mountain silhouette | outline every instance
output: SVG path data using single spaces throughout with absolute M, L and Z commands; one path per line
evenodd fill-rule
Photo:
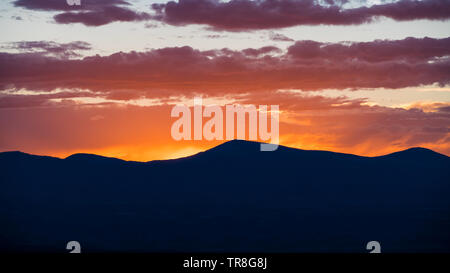
M 323 151 L 300 150 L 281 146 L 274 152 L 260 152 L 260 143 L 236 140 L 227 142 L 195 155 L 179 159 L 144 162 L 135 162 L 87 154 L 75 154 L 64 159 L 13 152 L 0 153 L 0 250 L 11 252 L 67 252 L 66 245 L 69 241 L 79 241 L 83 252 L 368 252 L 365 247 L 368 241 L 379 241 L 383 252 L 450 252 L 450 157 L 422 148 L 414 148 L 380 157 L 367 157 Z

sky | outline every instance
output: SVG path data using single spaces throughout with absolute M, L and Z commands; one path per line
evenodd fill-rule
M 361 1 L 357 0 L 234 0 L 228 1 L 206 0 L 157 1 L 139 0 L 81 0 L 81 5 L 69 5 L 66 0 L 8 0 L 0 2 L 0 151 L 20 150 L 27 153 L 64 157 L 81 152 L 141 161 L 175 158 L 192 154 L 213 147 L 223 141 L 175 141 L 171 136 L 171 126 L 175 120 L 170 115 L 171 109 L 179 103 L 192 102 L 195 97 L 203 97 L 204 102 L 223 106 L 232 103 L 262 105 L 280 105 L 280 144 L 301 149 L 327 150 L 374 157 L 420 145 L 450 156 L 450 0 Z

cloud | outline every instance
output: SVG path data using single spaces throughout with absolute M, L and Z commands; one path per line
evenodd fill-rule
M 256 49 L 250 48 L 242 50 L 242 52 L 245 56 L 252 57 L 258 57 L 265 54 L 278 53 L 282 51 L 278 48 L 273 46 L 266 46 L 261 48 Z
M 428 112 L 443 112 L 450 113 L 450 103 L 440 102 L 416 102 L 411 104 L 403 106 L 403 108 L 408 109 L 420 109 L 421 111 Z
M 70 5 L 64 0 L 63 1 L 59 0 L 17 0 L 13 2 L 14 6 L 19 7 L 25 8 L 30 10 L 51 11 L 62 11 L 85 10 L 93 10 L 100 9 L 106 7 L 122 5 L 130 5 L 127 1 L 121 0 L 93 0 L 81 1 L 81 5 Z
M 227 2 L 215 0 L 179 0 L 178 2 L 172 1 L 162 4 L 152 4 L 152 8 L 156 14 L 155 18 L 168 24 L 175 25 L 202 24 L 217 30 L 226 31 L 238 31 L 280 28 L 303 25 L 354 25 L 372 22 L 379 17 L 385 17 L 400 21 L 421 19 L 436 20 L 446 20 L 450 18 L 450 0 L 403 0 L 376 5 L 353 8 L 343 8 L 342 4 L 348 1 L 326 1 L 326 5 L 321 5 L 318 1 L 312 0 L 259 0 L 255 1 L 245 0 L 232 0 Z
M 95 10 L 86 12 L 76 12 L 78 13 L 71 12 L 63 13 L 55 15 L 54 18 L 57 23 L 64 24 L 77 23 L 81 23 L 87 26 L 99 26 L 119 21 L 123 22 L 140 21 L 148 20 L 152 17 L 146 13 L 139 13 L 125 8 L 114 6 L 109 7 L 105 7 L 99 10 Z
M 379 40 L 361 43 L 320 43 L 312 41 L 299 41 L 289 47 L 286 53 L 275 47 L 265 47 L 257 49 L 233 50 L 227 49 L 200 51 L 187 46 L 179 47 L 156 49 L 145 52 L 116 53 L 108 56 L 91 56 L 80 59 L 67 59 L 49 56 L 45 52 L 41 54 L 17 53 L 0 53 L 0 89 L 53 90 L 57 88 L 69 88 L 86 89 L 98 92 L 119 92 L 144 93 L 148 98 L 204 92 L 214 95 L 220 95 L 224 93 L 241 93 L 266 90 L 289 89 L 313 90 L 359 88 L 399 88 L 433 84 L 445 85 L 450 83 L 450 53 L 449 38 L 442 39 L 422 38 L 407 38 L 403 40 Z
M 375 63 L 378 62 L 397 61 L 413 62 L 422 62 L 426 60 L 434 60 L 438 61 L 440 57 L 445 57 L 450 55 L 450 38 L 436 39 L 426 37 L 422 39 L 409 37 L 402 40 L 377 40 L 370 42 L 338 43 L 323 43 L 312 41 L 301 41 L 297 42 L 288 49 L 288 53 L 295 58 L 302 59 L 308 59 L 334 61 L 355 60 Z
M 227 37 L 223 35 L 213 34 L 207 34 L 209 35 L 205 35 L 204 37 L 210 39 L 214 39 Z
M 127 1 L 119 0 L 99 0 L 81 1 L 81 5 L 68 5 L 66 1 L 58 0 L 17 0 L 13 3 L 16 7 L 20 7 L 32 10 L 45 11 L 53 11 L 62 12 L 55 15 L 54 20 L 58 23 L 62 24 L 79 23 L 89 26 L 99 26 L 119 21 L 125 22 L 138 21 L 143 21 L 151 19 L 150 14 L 143 12 L 138 12 L 125 7 L 131 5 Z
M 450 104 L 441 102 L 439 106 L 435 105 L 434 111 L 427 112 L 417 108 L 406 109 L 364 105 L 364 99 L 352 100 L 344 97 L 338 98 L 331 98 L 301 94 L 288 94 L 267 94 L 252 100 L 257 104 L 280 104 L 280 109 L 284 111 L 280 116 L 281 121 L 280 128 L 282 143 L 306 149 L 320 149 L 365 155 L 381 155 L 408 148 L 420 146 L 429 148 L 450 155 L 450 114 L 447 110 Z
M 278 33 L 271 32 L 269 35 L 269 38 L 273 41 L 278 41 L 289 42 L 293 42 L 294 40 L 282 34 Z
M 0 93 L 0 108 L 25 108 L 47 106 L 45 107 L 51 106 L 64 105 L 64 103 L 68 103 L 72 104 L 70 99 L 74 98 L 85 97 L 93 97 L 96 95 L 94 93 L 86 91 L 64 91 L 60 92 L 54 92 L 46 94 L 38 94 L 34 95 L 26 94 L 4 93 Z M 54 101 L 56 98 L 59 102 Z
M 58 57 L 63 58 L 80 57 L 81 55 L 77 51 L 87 51 L 91 49 L 91 45 L 89 43 L 81 41 L 77 41 L 68 43 L 59 43 L 48 41 L 22 41 L 20 42 L 16 42 L 6 43 L 0 48 L 5 49 L 12 49 L 28 53 L 37 53 L 41 55 Z

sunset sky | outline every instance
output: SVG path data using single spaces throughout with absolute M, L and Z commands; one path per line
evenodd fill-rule
M 81 152 L 141 161 L 175 158 L 192 154 L 217 145 L 221 141 L 174 141 L 169 130 L 176 119 L 169 116 L 173 105 L 193 102 L 194 97 L 203 97 L 204 104 L 229 104 L 280 105 L 280 144 L 303 149 L 327 150 L 369 156 L 381 155 L 417 146 L 429 148 L 450 156 L 450 0 L 393 1 L 331 0 L 233 0 L 229 1 L 207 0 L 156 1 L 142 0 L 81 0 L 81 6 L 70 6 L 63 0 L 8 0 L 0 2 L 0 151 L 18 150 L 29 153 L 62 157 Z

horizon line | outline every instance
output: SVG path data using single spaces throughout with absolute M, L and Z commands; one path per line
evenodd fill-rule
M 18 150 L 1 151 L 0 154 L 11 153 L 20 153 L 33 156 L 48 157 L 64 160 L 77 155 L 88 155 L 112 159 L 120 160 L 126 162 L 136 162 L 145 163 L 154 162 L 175 160 L 192 157 L 199 154 L 209 151 L 228 143 L 235 142 L 240 142 L 257 144 L 261 144 L 265 142 L 254 141 L 238 139 L 231 140 L 225 141 L 217 145 L 212 147 L 190 155 L 167 159 L 155 159 L 147 161 L 141 161 L 121 159 L 121 158 L 110 156 L 106 156 L 99 154 L 89 153 L 85 153 L 81 152 L 72 154 L 66 157 L 61 157 L 49 155 L 44 155 L 29 153 Z M 383 157 L 403 152 L 410 150 L 415 150 L 420 149 L 430 151 L 443 156 L 450 157 L 442 153 L 437 152 L 431 149 L 422 147 L 412 147 L 381 155 L 375 156 L 366 156 L 349 153 L 342 152 L 338 152 L 327 150 L 310 150 L 287 146 L 278 144 L 279 148 L 291 149 L 300 151 L 321 152 L 326 152 L 344 155 L 350 155 L 365 158 L 374 158 Z M 264 153 L 270 153 L 269 151 Z M 259 149 L 256 151 L 260 152 Z M 276 152 L 276 150 L 271 152 Z

